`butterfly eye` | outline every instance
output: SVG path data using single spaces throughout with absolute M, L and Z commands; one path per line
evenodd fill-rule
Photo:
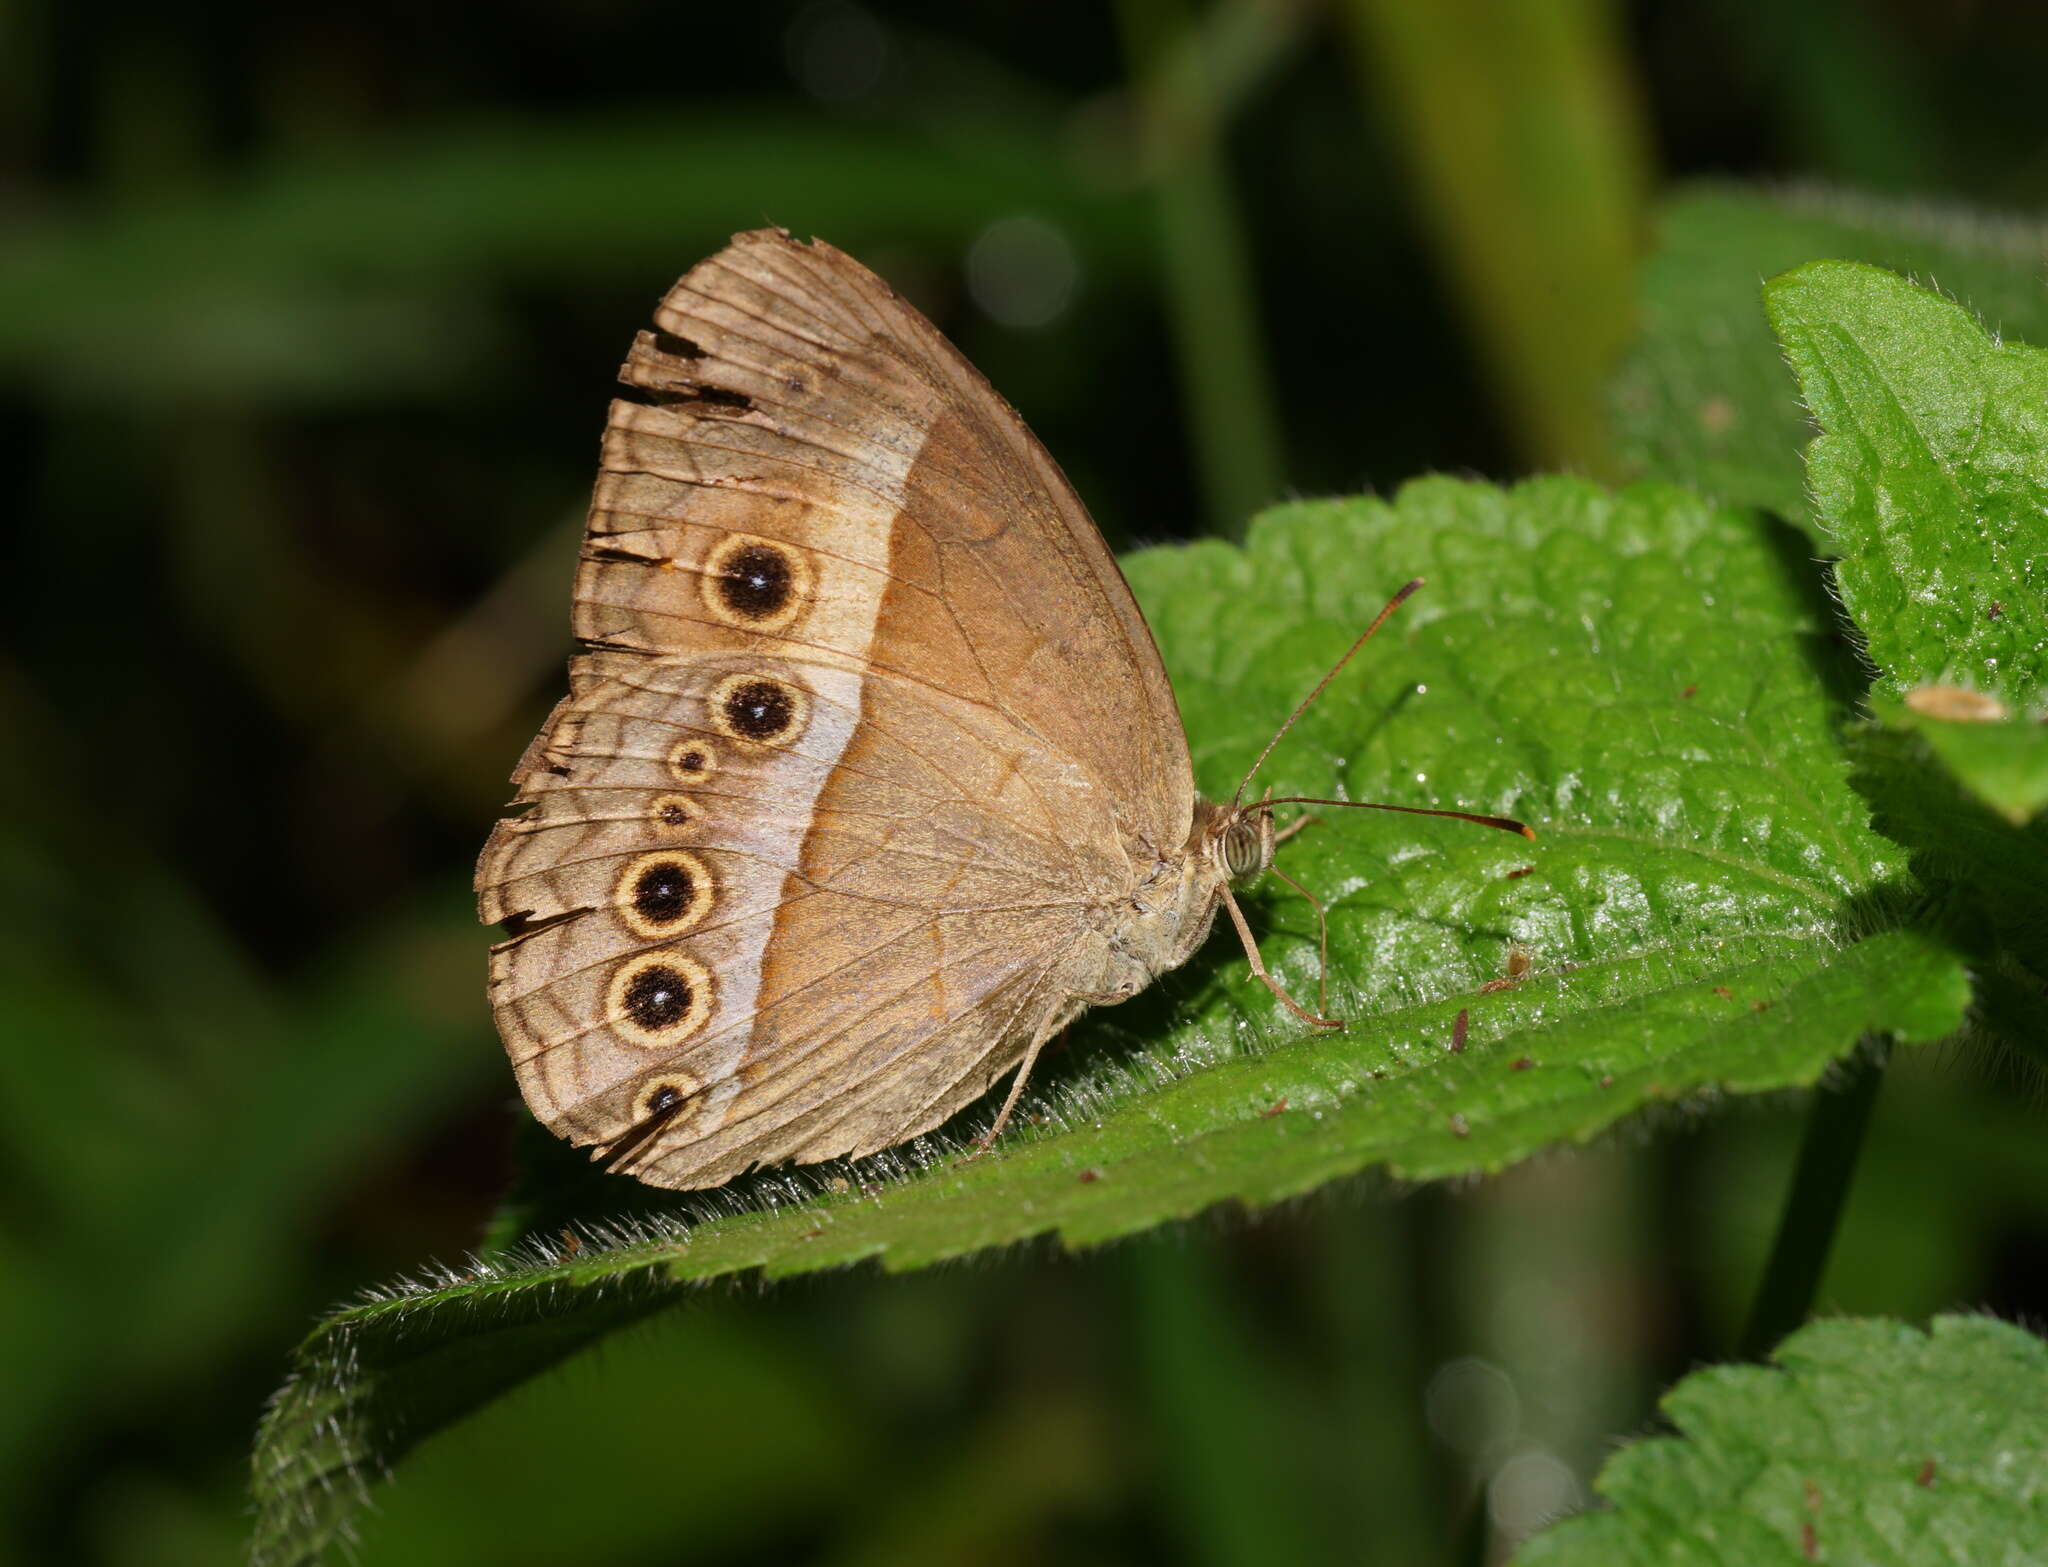
M 1265 869 L 1266 859 L 1263 834 L 1258 824 L 1250 818 L 1240 818 L 1225 831 L 1223 843 L 1223 858 L 1228 873 L 1234 880 L 1254 876 Z

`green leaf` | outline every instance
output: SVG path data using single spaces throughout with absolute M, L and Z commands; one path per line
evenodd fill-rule
M 1297 504 L 1259 518 L 1244 550 L 1215 542 L 1139 554 L 1126 564 L 1174 675 L 1205 792 L 1226 797 L 1274 727 L 1402 578 L 1427 571 L 1432 582 L 1289 736 L 1262 777 L 1275 791 L 1516 814 L 1538 826 L 1540 843 L 1443 820 L 1325 810 L 1281 859 L 1329 908 L 1334 1007 L 1352 1020 L 1348 1032 L 1303 1038 L 1223 936 L 1138 1002 L 1092 1016 L 992 1154 L 963 1164 L 956 1129 L 849 1168 L 767 1174 L 688 1201 L 625 1235 L 592 1226 L 572 1256 L 539 1247 L 341 1311 L 312 1334 L 264 1430 L 257 1469 L 263 1561 L 305 1561 L 345 1522 L 351 1477 L 376 1470 L 461 1409 L 702 1281 L 756 1269 L 771 1278 L 870 1260 L 897 1271 L 1051 1233 L 1067 1246 L 1094 1245 L 1231 1200 L 1268 1204 L 1375 1165 L 1412 1180 L 1494 1170 L 1558 1142 L 1591 1139 L 1631 1112 L 1704 1094 L 1808 1085 L 1867 1033 L 1933 1040 L 1957 1025 L 1968 989 L 1952 954 L 1891 924 L 1900 854 L 1867 827 L 1831 729 L 1833 710 L 1808 647 L 1826 611 L 1811 582 L 1792 574 L 1768 523 L 1656 486 L 1613 495 L 1583 481 L 1540 480 L 1511 491 L 1434 479 L 1409 486 L 1392 505 L 1364 499 Z M 1297 994 L 1315 995 L 1315 920 L 1300 899 L 1265 888 L 1250 903 L 1268 960 Z M 1482 993 L 1518 946 L 1534 965 L 1520 985 Z
M 2041 705 L 2048 631 L 2048 351 L 1996 343 L 1968 311 L 1878 268 L 1847 262 L 1816 262 L 1772 281 L 1765 290 L 1767 308 L 1821 431 L 1808 450 L 1808 475 L 1819 517 L 1841 559 L 1835 571 L 1841 595 L 1882 675 L 1879 689 L 1896 693 L 1927 684 L 1955 684 L 1991 692 L 2024 711 Z
M 1937 693 L 1922 688 L 1905 703 L 1878 696 L 1871 705 L 1886 725 L 1915 734 L 1924 742 L 1928 755 L 1961 788 L 2016 827 L 2025 825 L 2048 807 L 2048 727 L 2036 721 L 2006 716 L 1989 719 L 1947 716 L 1941 705 L 1924 699 Z
M 2041 285 L 2041 262 L 2048 225 L 1915 202 L 1874 199 L 1822 188 L 1770 189 L 1718 183 L 1683 189 L 1660 214 L 1658 250 L 1643 271 L 1641 338 L 1614 380 L 1613 403 L 1617 443 L 1632 470 L 1692 487 L 1727 504 L 1763 506 L 1796 523 L 1807 521 L 1805 478 L 1798 456 L 1808 426 L 1757 295 L 1762 280 L 1823 257 L 1862 260 L 1930 281 L 2010 335 L 2048 344 L 2048 290 Z
M 1637 1442 L 1612 1458 L 1595 1484 L 1615 1510 L 1573 1518 L 1530 1541 L 1515 1558 L 1518 1567 L 1631 1567 L 1652 1563 L 1710 1567 L 1807 1562 L 1989 1567 L 2035 1562 L 2048 1535 L 2048 1344 L 1992 1318 L 1936 1318 L 1929 1333 L 1884 1320 L 1847 1319 L 1811 1324 L 1783 1342 L 1773 1356 L 1777 1369 L 1730 1365 L 1693 1373 L 1671 1389 L 1662 1406 L 1681 1435 Z
M 1910 850 L 1912 870 L 1928 891 L 1930 924 L 1938 924 L 1948 944 L 1971 958 L 1976 994 L 1975 1025 L 2008 1047 L 2048 1066 L 2048 1013 L 2040 955 L 2048 950 L 2048 814 L 2039 811 L 2044 773 L 2048 773 L 2048 729 L 2032 721 L 1961 723 L 1934 718 L 1881 697 L 1874 704 L 1884 722 L 1856 726 L 1847 736 L 1854 786 L 1871 802 L 1875 828 Z

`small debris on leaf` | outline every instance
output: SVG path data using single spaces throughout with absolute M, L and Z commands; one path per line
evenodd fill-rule
M 1903 701 L 1909 709 L 1924 716 L 1951 722 L 1992 722 L 2002 720 L 2010 716 L 2004 704 L 1988 694 L 1952 685 L 1930 685 L 1917 688 L 1907 693 Z

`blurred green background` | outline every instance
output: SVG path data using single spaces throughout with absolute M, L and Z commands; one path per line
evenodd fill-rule
M 510 1174 L 513 1088 L 489 1024 L 466 880 L 514 759 L 562 684 L 569 572 L 614 367 L 665 285 L 734 230 L 773 221 L 848 248 L 910 293 L 1025 413 L 1120 546 L 1229 530 L 1281 495 L 1386 488 L 1422 471 L 1618 473 L 1602 410 L 1661 193 L 1688 175 L 1802 176 L 2038 214 L 2048 193 L 2048 12 L 2024 0 L 1726 0 L 1666 6 L 1582 0 L 1262 0 L 662 6 L 627 0 L 273 6 L 16 3 L 0 13 L 0 403 L 8 437 L 0 823 L 0 1563 L 215 1564 L 241 1552 L 247 1441 L 296 1337 L 353 1290 L 473 1246 Z M 1030 1251 L 898 1280 L 859 1275 L 706 1296 L 603 1347 L 423 1449 L 364 1525 L 368 1563 L 1481 1562 L 1576 1504 L 1613 1439 L 1646 1427 L 1658 1387 L 1730 1347 L 1783 1191 L 1801 1106 L 1731 1105 L 1453 1191 L 1359 1183 L 1275 1213 L 1224 1216 L 1078 1260 Z M 1894 1066 L 1821 1302 L 1918 1318 L 1943 1305 L 2048 1313 L 2043 1153 L 2025 1081 L 1974 1055 L 1928 1051 Z

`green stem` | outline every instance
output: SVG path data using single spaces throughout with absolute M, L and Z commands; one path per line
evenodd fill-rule
M 1824 1271 L 1881 1084 L 1887 1051 L 1882 1044 L 1852 1056 L 1840 1085 L 1818 1089 L 1811 1105 L 1777 1235 L 1738 1347 L 1739 1358 L 1762 1361 L 1776 1344 L 1806 1319 Z
M 1416 204 L 1455 287 L 1511 429 L 1531 469 L 1562 467 L 1598 475 L 1611 468 L 1604 405 L 1607 377 L 1632 334 L 1635 275 L 1652 159 L 1647 124 L 1626 43 L 1626 11 L 1616 0 L 1345 0 L 1340 12 L 1349 20 L 1373 105 L 1393 146 L 1409 167 Z
M 1164 1516 L 1180 1533 L 1175 1558 L 1202 1567 L 1255 1567 L 1266 1562 L 1308 1562 L 1323 1557 L 1313 1525 L 1319 1505 L 1294 1443 L 1300 1427 L 1290 1424 L 1277 1361 L 1261 1342 L 1225 1269 L 1222 1243 L 1208 1231 L 1193 1230 L 1135 1240 L 1127 1250 L 1135 1343 L 1151 1416 Z
M 1228 182 L 1221 143 L 1222 97 L 1207 38 L 1192 33 L 1179 0 L 1124 0 L 1119 12 L 1139 113 L 1146 166 L 1156 198 L 1162 273 L 1212 531 L 1240 537 L 1251 513 L 1279 497 L 1284 475 L 1282 444 L 1257 319 L 1243 229 Z M 1226 7 L 1227 19 L 1245 11 L 1255 20 L 1273 10 L 1264 4 Z M 1277 54 L 1276 43 L 1253 56 Z

